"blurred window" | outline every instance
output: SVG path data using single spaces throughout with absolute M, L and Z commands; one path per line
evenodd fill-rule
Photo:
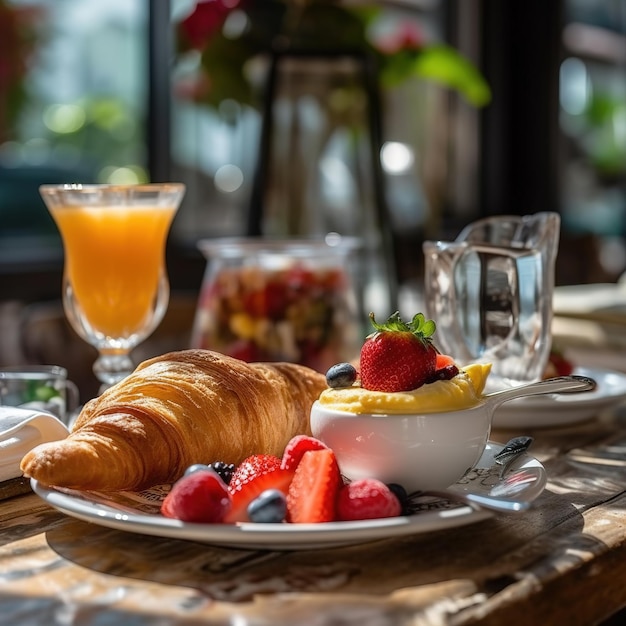
M 376 3 L 381 10 L 365 28 L 365 38 L 346 13 L 331 13 L 336 8 L 320 1 L 319 12 L 308 12 L 308 27 L 319 33 L 313 44 L 306 41 L 306 27 L 292 35 L 292 41 L 301 42 L 306 55 L 288 54 L 276 60 L 275 84 L 268 80 L 272 58 L 268 47 L 253 52 L 230 33 L 246 32 L 249 43 L 255 36 L 266 41 L 279 23 L 299 23 L 274 20 L 277 2 L 262 15 L 264 3 L 241 2 L 248 12 L 230 12 L 221 31 L 221 13 L 238 2 L 229 0 L 206 3 L 204 15 L 193 14 L 194 30 L 181 32 L 181 25 L 194 11 L 194 0 L 172 0 L 172 16 L 179 52 L 173 73 L 172 128 L 172 175 L 187 185 L 186 199 L 176 219 L 177 235 L 192 248 L 199 238 L 264 234 L 269 237 L 322 235 L 332 231 L 361 238 L 369 260 L 385 258 L 380 267 L 367 267 L 372 283 L 388 283 L 392 272 L 401 284 L 422 279 L 421 256 L 415 253 L 426 233 L 438 229 L 444 204 L 453 199 L 449 155 L 456 128 L 452 128 L 452 105 L 463 99 L 439 84 L 411 75 L 411 51 L 426 45 L 446 42 L 445 0 L 410 0 Z M 345 53 L 345 49 L 360 49 L 364 40 L 392 53 L 396 80 L 392 84 L 382 78 L 381 103 L 367 91 L 370 66 Z M 202 29 L 202 43 L 209 42 L 202 53 L 197 49 L 185 50 L 185 35 L 197 35 Z M 464 133 L 464 158 L 474 160 L 471 132 Z M 272 102 L 263 101 L 264 87 L 274 84 Z M 267 118 L 272 120 L 266 143 L 263 134 Z M 353 9 L 360 3 L 347 1 L 341 7 Z M 332 49 L 343 51 L 329 59 Z M 469 193 L 456 195 L 467 201 Z M 315 3 L 299 3 L 309 9 Z
M 564 141 L 564 162 L 562 192 L 562 213 L 565 228 L 574 233 L 590 233 L 596 236 L 600 246 L 599 259 L 608 278 L 617 278 L 626 268 L 626 247 L 623 240 L 626 235 L 626 2 L 622 0 L 595 2 L 579 0 L 567 0 L 563 35 L 564 57 L 560 73 L 560 123 Z
M 46 246 L 56 249 L 59 244 L 57 231 L 38 194 L 38 186 L 43 183 L 88 182 L 139 182 L 147 180 L 145 124 L 148 92 L 147 45 L 148 3 L 141 0 L 0 0 L 0 117 L 0 261 L 16 264 L 24 257 L 45 253 Z

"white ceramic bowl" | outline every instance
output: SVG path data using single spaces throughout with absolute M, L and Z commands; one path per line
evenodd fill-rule
M 542 381 L 485 395 L 479 404 L 471 408 L 446 412 L 422 414 L 356 414 L 323 406 L 317 400 L 312 406 L 310 423 L 313 435 L 334 450 L 342 474 L 351 480 L 372 477 L 387 483 L 399 483 L 408 491 L 444 489 L 457 481 L 480 459 L 489 438 L 494 410 L 504 402 L 518 397 L 549 393 L 590 391 L 596 384 L 587 377 L 571 376 Z
M 351 480 L 372 477 L 387 483 L 399 483 L 409 492 L 422 490 L 446 488 L 455 482 L 479 460 L 485 448 L 491 430 L 492 412 L 488 403 L 483 403 L 473 408 L 442 413 L 377 415 L 373 414 L 356 414 L 327 408 L 315 402 L 311 411 L 311 426 L 313 435 L 334 450 L 342 474 Z

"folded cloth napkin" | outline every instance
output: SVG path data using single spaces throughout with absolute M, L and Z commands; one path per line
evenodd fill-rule
M 0 482 L 16 478 L 21 476 L 20 463 L 24 455 L 33 448 L 41 443 L 63 439 L 69 434 L 68 428 L 55 416 L 46 412 L 20 408 L 0 406 Z

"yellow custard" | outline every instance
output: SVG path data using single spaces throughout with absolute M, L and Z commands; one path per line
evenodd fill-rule
M 450 411 L 469 408 L 476 405 L 480 402 L 487 378 L 491 370 L 491 364 L 471 364 L 460 369 L 459 374 L 450 380 L 443 380 L 428 384 L 411 391 L 394 393 L 366 390 L 357 385 L 344 388 L 333 388 L 323 391 L 318 402 L 326 408 L 358 414 L 363 413 L 384 414 L 429 413 Z

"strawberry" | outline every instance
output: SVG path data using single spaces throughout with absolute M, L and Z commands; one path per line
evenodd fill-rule
M 264 317 L 268 317 L 273 320 L 277 321 L 284 318 L 289 296 L 287 286 L 281 281 L 276 280 L 267 282 L 264 291 L 265 314 Z
M 294 476 L 294 471 L 277 467 L 273 467 L 264 472 L 251 475 L 245 481 L 238 481 L 236 485 L 231 481 L 229 488 L 232 500 L 231 509 L 224 519 L 225 523 L 245 522 L 250 521 L 248 513 L 248 506 L 263 493 L 269 490 L 276 489 L 280 491 L 287 496 L 288 490 Z
M 252 340 L 237 340 L 228 348 L 228 355 L 237 359 L 248 362 L 252 362 L 261 360 L 261 353 L 259 349 Z
M 312 450 L 326 449 L 327 447 L 324 443 L 313 437 L 305 435 L 296 435 L 287 444 L 284 451 L 281 463 L 281 467 L 295 470 L 305 452 Z
M 553 347 L 550 353 L 548 363 L 543 377 L 546 378 L 557 376 L 564 376 L 571 375 L 575 369 L 573 363 L 569 360 L 557 349 Z
M 420 387 L 432 378 L 436 368 L 437 352 L 430 339 L 436 328 L 433 320 L 426 320 L 422 313 L 416 314 L 410 323 L 404 322 L 396 311 L 384 324 L 377 323 L 372 312 L 370 318 L 376 331 L 367 337 L 360 354 L 360 368 L 361 386 L 369 390 L 389 392 L 409 391 Z
M 296 264 L 289 269 L 285 277 L 285 284 L 292 290 L 310 290 L 318 285 L 319 277 L 315 272 L 300 264 Z
M 277 456 L 265 454 L 257 454 L 249 456 L 245 459 L 237 466 L 232 474 L 229 484 L 231 492 L 239 485 L 248 482 L 252 477 L 280 467 L 281 463 L 281 459 Z
M 369 478 L 356 480 L 342 487 L 337 497 L 337 516 L 340 521 L 359 520 L 392 517 L 400 515 L 402 511 L 402 506 L 399 499 L 387 485 L 376 479 Z
M 231 508 L 231 497 L 225 484 L 219 475 L 210 469 L 196 471 L 184 476 L 175 483 L 161 504 L 161 511 L 164 516 L 188 522 L 201 523 L 221 523 L 229 512 Z
M 335 502 L 339 490 L 343 483 L 334 453 L 330 448 L 316 450 L 310 450 L 305 452 L 296 468 L 287 496 L 288 521 L 295 523 L 308 523 L 329 522 L 336 519 Z
M 448 355 L 437 353 L 436 357 L 435 372 L 426 382 L 429 383 L 435 382 L 439 380 L 450 380 L 459 374 L 459 370 L 452 357 Z
M 437 353 L 436 358 L 435 370 L 439 370 L 451 365 L 455 365 L 454 359 L 451 356 Z

